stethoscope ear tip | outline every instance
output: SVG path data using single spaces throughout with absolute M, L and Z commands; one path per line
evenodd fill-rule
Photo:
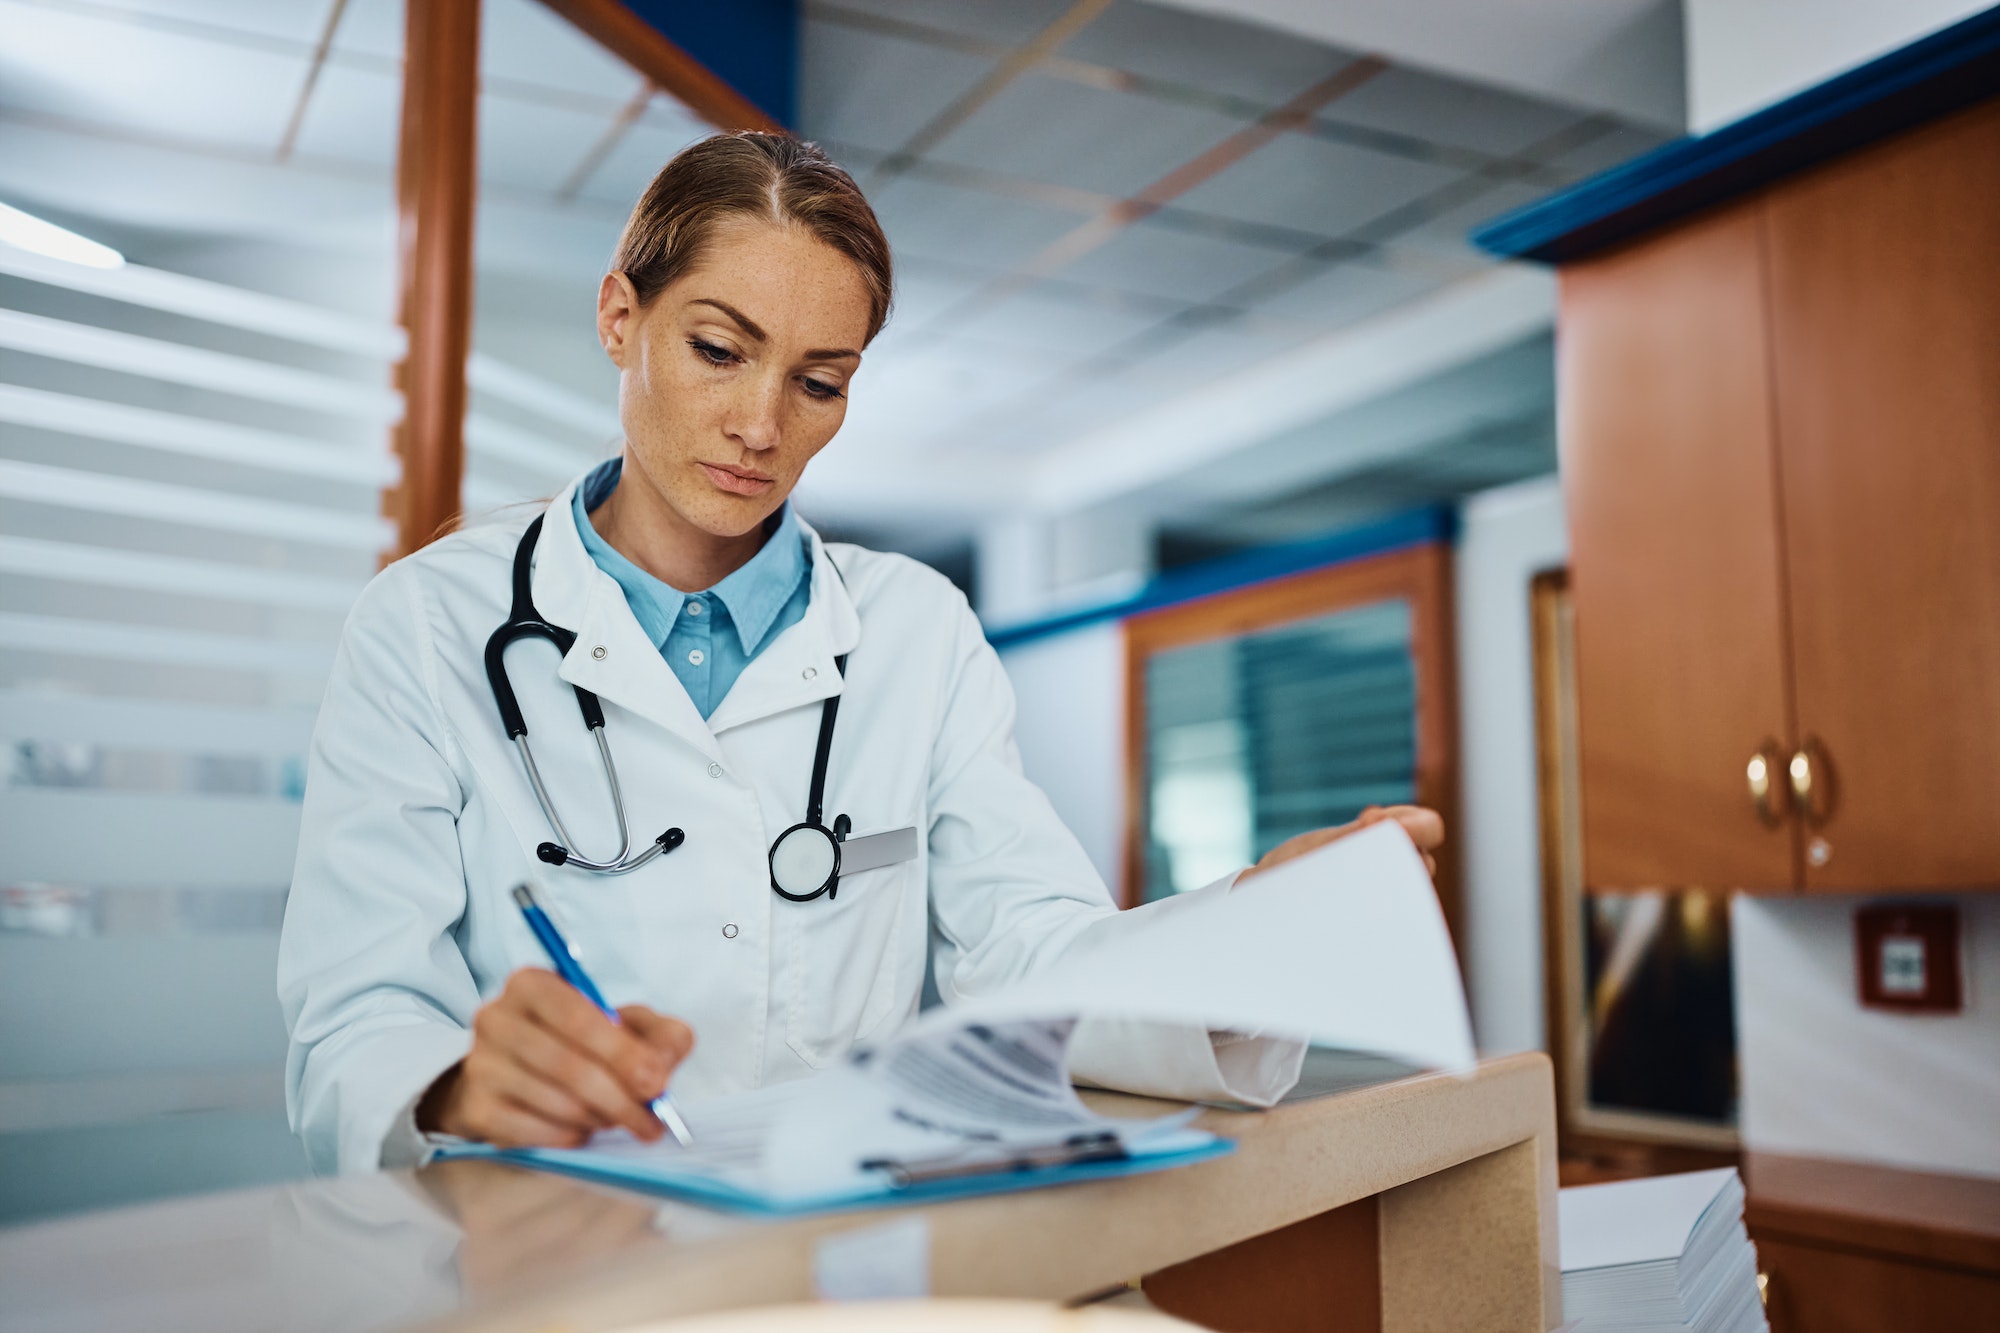
M 661 847 L 663 852 L 671 852 L 684 843 L 685 839 L 684 831 L 676 826 L 666 830 L 656 841 Z
M 537 855 L 540 860 L 553 866 L 563 866 L 569 861 L 569 854 L 566 849 L 552 842 L 542 842 L 537 849 Z

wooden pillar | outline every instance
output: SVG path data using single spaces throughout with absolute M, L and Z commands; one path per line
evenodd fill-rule
M 384 495 L 385 512 L 398 524 L 397 557 L 418 549 L 455 521 L 460 512 L 464 461 L 463 428 L 473 289 L 473 225 L 476 194 L 476 126 L 480 0 L 406 0 L 406 46 L 398 168 L 400 321 L 408 336 L 408 349 L 396 377 L 406 401 L 404 421 L 394 435 L 404 474 L 400 485 Z

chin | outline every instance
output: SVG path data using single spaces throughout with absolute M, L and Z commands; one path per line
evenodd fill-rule
M 785 497 L 780 495 L 774 502 L 770 496 L 742 497 L 712 491 L 697 498 L 682 510 L 685 517 L 697 527 L 715 537 L 728 539 L 742 537 L 756 530 L 783 505 Z

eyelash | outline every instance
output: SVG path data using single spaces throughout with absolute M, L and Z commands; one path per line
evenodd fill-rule
M 689 338 L 689 345 L 703 361 L 712 366 L 721 367 L 739 361 L 739 357 L 727 349 L 698 338 Z M 823 401 L 839 400 L 846 396 L 838 386 L 822 381 L 807 378 L 802 380 L 808 396 Z

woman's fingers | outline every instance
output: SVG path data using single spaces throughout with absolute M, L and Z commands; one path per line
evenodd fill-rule
M 626 1029 L 652 1048 L 666 1063 L 668 1076 L 689 1054 L 694 1044 L 694 1034 L 691 1028 L 681 1020 L 660 1014 L 644 1006 L 635 1005 L 619 1009 L 620 1018 Z
M 501 994 L 474 1014 L 472 1048 L 465 1059 L 439 1078 L 418 1104 L 418 1126 L 511 1146 L 580 1143 L 598 1129 L 618 1126 L 647 1141 L 657 1139 L 664 1129 L 649 1107 L 693 1045 L 693 1033 L 683 1022 L 636 1005 L 612 1019 L 554 973 L 525 968 L 511 976 Z
M 654 1094 L 634 1094 L 613 1071 L 567 1033 L 545 1025 L 536 1015 L 505 1014 L 493 1020 L 497 1037 L 504 1041 L 511 1058 L 530 1075 L 564 1090 L 585 1105 L 598 1125 L 622 1127 L 648 1141 L 658 1137 L 662 1129 L 646 1105 Z M 610 1021 L 592 1011 L 598 1022 L 608 1025 Z
M 501 1096 L 489 1085 L 461 1080 L 462 1095 L 456 1101 L 453 1118 L 457 1122 L 447 1130 L 462 1137 L 481 1140 L 502 1147 L 578 1147 L 589 1138 L 589 1132 L 548 1120 L 527 1107 Z
M 546 1121 L 585 1136 L 603 1126 L 600 1119 L 585 1102 L 564 1087 L 550 1081 L 507 1056 L 476 1050 L 467 1059 L 468 1066 L 474 1066 L 473 1081 L 501 1099 L 513 1103 Z
M 1363 827 L 1388 820 L 1393 820 L 1402 826 L 1406 834 L 1419 850 L 1427 853 L 1434 850 L 1443 844 L 1446 832 L 1443 818 L 1436 810 L 1414 805 L 1399 805 L 1387 807 L 1368 807 L 1355 821 Z
M 664 1089 L 669 1070 L 666 1060 L 636 1033 L 607 1017 L 597 1007 L 553 973 L 526 968 L 509 978 L 508 993 L 518 992 L 528 1015 L 538 1024 L 584 1052 L 618 1079 L 631 1098 L 648 1102 Z

